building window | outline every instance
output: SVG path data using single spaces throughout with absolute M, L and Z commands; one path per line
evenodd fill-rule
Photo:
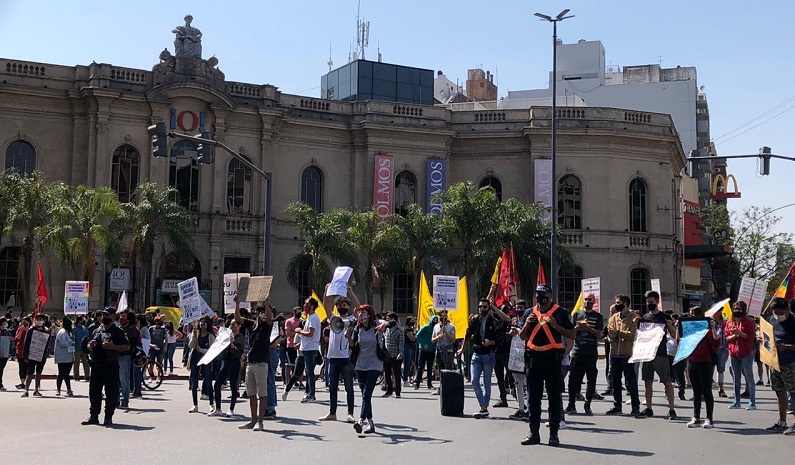
M 631 270 L 630 279 L 630 286 L 631 292 L 630 296 L 631 300 L 631 307 L 635 310 L 642 310 L 645 305 L 645 293 L 651 289 L 650 275 L 648 269 L 637 267 Z
M 566 229 L 582 229 L 582 184 L 579 178 L 574 175 L 566 175 L 559 181 L 558 192 L 558 222 L 561 228 Z
M 251 273 L 251 264 L 250 266 L 251 259 L 247 257 L 224 257 L 223 265 L 224 269 L 224 274 L 239 273 Z
M 15 247 L 9 246 L 0 250 L 0 304 L 13 307 L 22 305 L 20 290 L 20 282 L 18 273 L 19 267 L 20 251 L 20 247 Z
M 647 232 L 647 189 L 646 184 L 641 178 L 636 178 L 631 181 L 629 188 L 629 196 L 630 232 Z
M 36 153 L 34 147 L 26 141 L 22 140 L 18 140 L 11 143 L 8 147 L 6 153 L 6 157 L 5 170 L 15 170 L 24 175 L 31 175 L 35 169 L 36 165 Z
M 116 191 L 120 202 L 127 203 L 132 200 L 132 195 L 137 186 L 139 177 L 139 155 L 137 150 L 133 147 L 129 145 L 123 145 L 114 152 L 112 159 L 111 188 Z
M 412 313 L 416 311 L 413 298 L 414 294 L 414 278 L 413 274 L 410 270 L 404 269 L 396 273 L 393 279 L 393 311 L 403 314 Z
M 299 306 L 307 297 L 311 296 L 312 290 L 310 284 L 310 271 L 312 263 L 311 258 L 307 257 L 300 261 L 298 272 L 298 283 L 297 287 Z
M 227 206 L 228 214 L 251 214 L 251 182 L 252 174 L 251 169 L 243 164 L 240 160 L 234 158 L 230 161 L 228 169 Z
M 559 290 L 559 305 L 568 310 L 572 310 L 577 301 L 581 290 L 582 281 L 584 273 L 582 267 L 578 266 L 574 266 L 573 268 L 567 270 L 561 269 L 559 280 L 560 285 Z
M 496 177 L 489 175 L 482 179 L 479 185 L 479 188 L 489 187 L 493 188 L 498 199 L 498 201 L 502 202 L 502 186 L 500 181 Z
M 417 180 L 415 175 L 409 171 L 402 171 L 397 176 L 395 182 L 395 194 L 394 207 L 396 215 L 405 216 L 408 214 L 408 209 L 409 205 L 417 203 Z
M 172 147 L 170 160 L 169 183 L 169 187 L 176 189 L 179 194 L 178 203 L 190 211 L 199 211 L 199 165 L 197 159 L 197 147 L 192 141 L 182 140 L 175 143 Z
M 307 204 L 318 214 L 322 212 L 323 205 L 322 202 L 323 175 L 320 169 L 315 166 L 309 166 L 303 170 L 301 177 L 301 201 Z

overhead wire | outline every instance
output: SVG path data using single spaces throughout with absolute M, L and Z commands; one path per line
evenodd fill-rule
M 758 120 L 777 110 L 795 100 L 795 96 L 792 96 L 766 111 L 737 127 L 717 137 L 713 138 L 713 142 L 717 142 L 744 128 L 750 124 L 752 124 Z

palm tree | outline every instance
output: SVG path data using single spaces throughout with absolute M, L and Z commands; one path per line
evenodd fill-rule
M 408 207 L 407 215 L 403 216 L 397 215 L 393 217 L 394 224 L 402 233 L 408 246 L 408 259 L 403 266 L 412 271 L 414 283 L 414 289 L 419 289 L 420 270 L 424 271 L 427 276 L 432 276 L 440 267 L 440 262 L 446 249 L 445 238 L 442 229 L 442 218 L 436 214 L 425 213 L 419 205 L 413 204 Z
M 152 263 L 156 245 L 160 242 L 163 252 L 167 243 L 173 248 L 181 259 L 188 259 L 192 254 L 192 240 L 195 229 L 195 225 L 189 212 L 175 201 L 178 194 L 174 188 L 160 189 L 153 183 L 142 183 L 134 192 L 134 202 L 122 205 L 125 215 L 125 220 L 131 231 L 130 263 L 140 265 L 141 273 L 145 280 L 145 305 L 149 305 L 151 296 L 150 287 L 152 279 Z M 138 287 L 140 283 L 134 283 L 134 288 Z

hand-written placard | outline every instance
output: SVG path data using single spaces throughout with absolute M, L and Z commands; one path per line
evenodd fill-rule
M 224 309 L 226 314 L 234 313 L 235 307 L 234 297 L 238 291 L 239 279 L 243 277 L 250 277 L 250 273 L 232 273 L 230 274 L 224 274 L 224 287 L 223 291 L 224 299 Z M 241 301 L 240 304 L 240 308 L 250 308 L 250 303 Z
M 178 287 L 179 297 L 181 301 L 186 302 L 190 300 L 195 297 L 200 297 L 198 282 L 196 276 L 187 280 L 178 283 Z
M 64 314 L 86 314 L 88 311 L 88 297 L 74 297 L 66 296 L 64 299 Z
M 742 279 L 737 300 L 745 301 L 748 305 L 748 315 L 760 316 L 764 306 L 764 301 L 768 285 L 768 281 L 760 280 L 745 276 Z
M 50 337 L 48 332 L 35 330 L 32 330 L 31 342 L 29 347 L 28 358 L 36 362 L 40 362 L 44 360 L 46 353 L 47 346 L 49 338 Z
M 633 346 L 631 358 L 629 360 L 630 363 L 651 361 L 655 358 L 659 346 L 665 334 L 665 325 L 654 323 L 642 322 L 638 328 Z
M 179 304 L 183 312 L 182 320 L 184 324 L 188 324 L 201 318 L 202 316 L 202 304 L 203 300 L 198 295 L 188 300 L 181 300 Z
M 599 313 L 600 309 L 600 280 L 599 276 L 594 278 L 587 278 L 582 280 L 581 283 L 582 295 L 584 297 L 590 293 L 594 293 L 594 299 L 593 310 Z
M 273 279 L 273 276 L 257 276 L 255 277 L 242 277 L 238 284 L 238 294 L 240 302 L 264 302 L 269 298 Z

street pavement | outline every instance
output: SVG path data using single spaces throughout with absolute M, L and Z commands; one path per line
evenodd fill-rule
M 477 407 L 473 392 L 467 385 L 465 418 L 442 417 L 439 412 L 439 399 L 424 388 L 404 390 L 402 399 L 377 397 L 383 393 L 377 387 L 373 405 L 377 434 L 360 436 L 344 420 L 346 409 L 342 392 L 337 422 L 317 422 L 317 418 L 328 412 L 328 393 L 319 381 L 316 404 L 300 404 L 302 392 L 294 390 L 285 403 L 279 396 L 278 419 L 265 422 L 266 432 L 243 431 L 236 429 L 246 418 L 228 419 L 186 413 L 192 405 L 186 380 L 167 380 L 158 391 L 144 391 L 144 399 L 132 399 L 129 409 L 116 411 L 114 428 L 79 425 L 88 415 L 88 382 L 73 382 L 74 398 L 55 397 L 55 380 L 42 381 L 43 398 L 20 398 L 20 392 L 12 388 L 0 394 L 0 446 L 4 463 L 25 464 L 96 465 L 231 463 L 398 463 L 402 464 L 425 463 L 526 463 L 530 460 L 559 465 L 606 462 L 617 464 L 698 463 L 706 464 L 751 462 L 764 465 L 793 464 L 795 437 L 763 431 L 776 420 L 776 403 L 769 387 L 758 387 L 758 411 L 729 410 L 727 399 L 717 399 L 715 411 L 715 430 L 689 429 L 685 426 L 692 413 L 692 402 L 677 401 L 678 422 L 662 419 L 667 410 L 660 392 L 655 393 L 654 412 L 661 417 L 640 420 L 629 417 L 608 417 L 603 414 L 613 405 L 609 400 L 593 402 L 594 416 L 568 415 L 569 428 L 560 432 L 561 447 L 519 445 L 528 432 L 527 424 L 506 418 L 516 410 L 511 398 L 511 408 L 492 408 L 489 419 L 477 420 L 471 417 Z M 12 361 L 5 371 L 5 386 L 16 385 L 16 366 Z M 248 414 L 247 399 L 236 407 L 237 414 Z M 208 412 L 208 401 L 200 401 L 200 413 Z M 359 413 L 360 393 L 356 391 L 356 417 Z M 229 390 L 223 391 L 225 412 Z M 605 390 L 603 373 L 598 390 Z M 542 426 L 542 442 L 549 437 Z M 492 391 L 492 404 L 497 391 L 496 382 Z

